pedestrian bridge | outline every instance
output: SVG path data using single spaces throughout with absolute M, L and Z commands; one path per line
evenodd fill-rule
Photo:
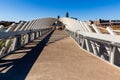
M 3 80 L 69 80 L 114 80 L 120 80 L 120 71 L 119 67 L 120 63 L 120 38 L 115 31 L 108 27 L 106 30 L 109 32 L 106 34 L 101 32 L 97 26 L 93 25 L 89 26 L 84 22 L 73 19 L 67 18 L 60 18 L 59 20 L 52 18 L 44 18 L 26 22 L 21 22 L 18 24 L 15 23 L 10 26 L 5 32 L 1 32 L 0 37 L 0 79 Z M 63 25 L 60 26 L 65 26 L 65 30 L 56 30 L 52 24 L 57 21 L 61 21 Z

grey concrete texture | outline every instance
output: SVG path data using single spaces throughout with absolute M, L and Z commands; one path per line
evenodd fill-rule
M 30 43 L 23 49 L 16 51 L 16 54 L 12 54 L 1 60 L 0 65 L 0 74 L 0 79 L 7 80 L 120 80 L 120 70 L 114 67 L 95 57 L 83 50 L 78 47 L 75 42 L 71 39 L 67 33 L 63 30 L 62 31 L 56 30 L 47 38 L 42 42 L 40 40 L 42 39 L 38 39 Z M 8 66 L 8 68 L 4 69 L 5 66 Z M 39 45 L 37 44 L 42 43 Z

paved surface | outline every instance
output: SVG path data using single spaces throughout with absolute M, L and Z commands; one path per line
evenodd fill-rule
M 84 51 L 78 47 L 66 33 L 67 32 L 61 31 L 55 31 L 52 35 L 48 35 L 51 36 L 47 38 L 44 43 L 37 45 L 38 46 L 29 53 L 30 48 L 27 48 L 27 45 L 25 51 L 24 49 L 16 52 L 19 53 L 15 55 L 15 54 L 9 56 L 3 59 L 2 60 L 2 65 L 7 64 L 8 68 L 4 69 L 5 66 L 1 66 L 1 64 L 0 63 L 0 68 L 3 68 L 1 72 L 2 79 L 1 77 L 0 79 L 7 80 L 30 80 L 120 80 L 120 70 L 108 64 Z M 33 43 L 35 44 L 31 43 L 28 46 L 29 47 L 34 47 L 36 42 Z M 41 45 L 46 45 L 43 47 L 39 45 Z M 37 41 L 39 42 L 39 38 Z M 14 57 L 15 59 L 12 58 Z M 17 59 L 19 60 L 16 60 Z

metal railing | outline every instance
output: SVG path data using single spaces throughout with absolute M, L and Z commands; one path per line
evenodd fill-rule
M 78 31 L 74 32 L 67 29 L 65 30 L 67 31 L 69 35 L 71 35 L 72 38 L 84 49 L 92 53 L 93 54 L 102 58 L 105 60 L 109 61 L 111 64 L 116 64 L 114 65 L 120 66 L 120 36 L 111 35 L 103 34 L 99 34 L 87 32 L 82 32 Z
M 52 28 L 46 28 L 44 29 L 29 30 L 21 31 L 7 32 L 1 32 L 0 35 L 0 58 L 1 58 L 7 55 L 15 50 L 20 48 L 29 42 L 32 41 L 37 38 L 40 37 L 53 30 Z

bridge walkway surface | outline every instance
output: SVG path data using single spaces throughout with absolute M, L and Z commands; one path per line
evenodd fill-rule
M 58 30 L 54 30 L 56 31 L 49 33 L 51 34 L 46 35 L 42 38 L 39 38 L 30 43 L 26 45 L 22 48 L 21 49 L 16 51 L 12 54 L 11 54 L 6 57 L 1 59 L 0 62 L 0 80 L 120 80 L 120 70 L 107 63 L 88 53 L 79 47 L 70 37 L 64 30 L 60 31 Z

